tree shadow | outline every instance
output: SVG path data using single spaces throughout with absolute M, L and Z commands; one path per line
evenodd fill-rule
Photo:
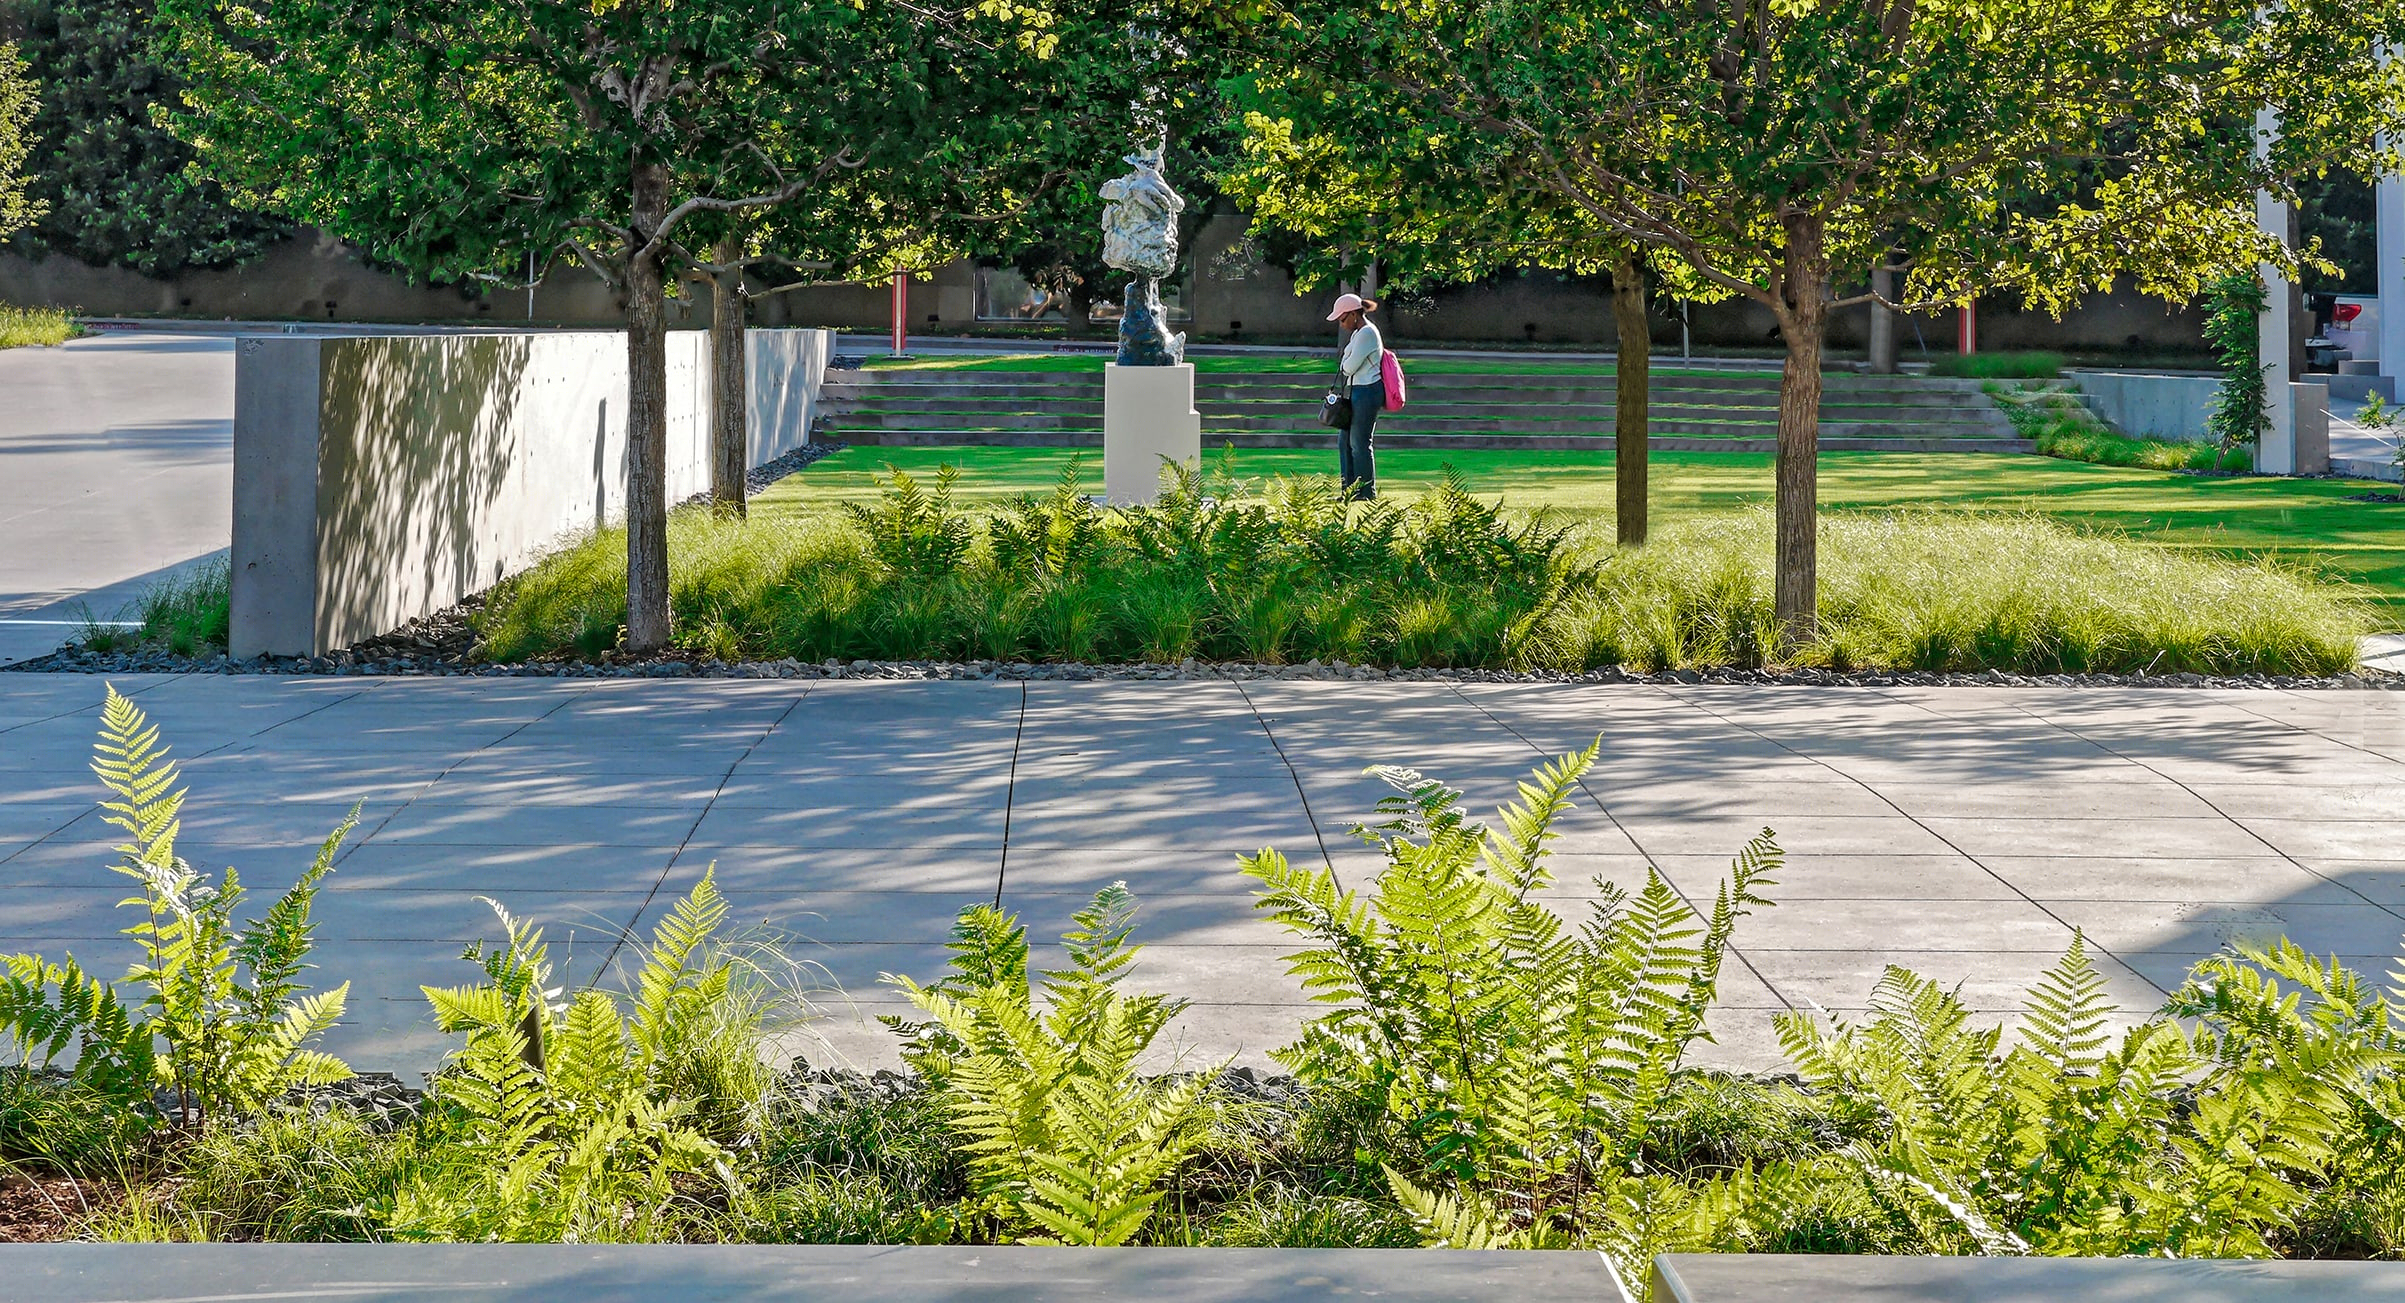
M 610 375 L 607 368 L 539 369 L 537 356 L 560 347 L 544 337 L 503 335 L 330 339 L 321 356 L 316 645 L 327 650 L 388 631 L 491 585 L 525 563 L 557 530 L 604 513 L 607 484 L 555 473 L 560 464 L 537 454 L 542 444 L 564 438 L 593 441 L 596 467 L 608 464 Z M 535 513 L 530 498 L 569 498 L 565 512 Z M 535 520 L 550 526 L 539 538 Z

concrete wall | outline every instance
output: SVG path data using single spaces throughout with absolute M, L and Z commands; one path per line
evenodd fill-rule
M 2079 370 L 2065 372 L 2091 400 L 2091 407 L 2112 427 L 2127 435 L 2172 440 L 2201 441 L 2207 438 L 2206 426 L 2219 386 L 2218 377 L 2202 376 L 2133 374 Z
M 234 654 L 316 654 L 350 645 L 457 602 L 523 568 L 564 539 L 624 517 L 627 368 L 622 334 L 581 332 L 478 336 L 244 337 L 237 350 L 231 642 Z M 814 330 L 750 332 L 752 463 L 767 461 L 806 442 L 833 335 Z M 677 331 L 669 336 L 668 490 L 672 502 L 707 489 L 707 332 Z

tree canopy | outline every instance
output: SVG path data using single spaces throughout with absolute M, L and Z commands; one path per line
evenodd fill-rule
M 1849 291 L 1880 264 L 1902 271 L 1904 306 L 1952 303 L 2003 290 L 2055 311 L 2127 274 L 2146 292 L 2184 300 L 2222 269 L 2293 258 L 2255 228 L 2250 199 L 2262 187 L 2284 194 L 2336 154 L 2371 155 L 2371 132 L 2400 118 L 2400 78 L 2377 53 L 2405 33 L 2405 5 L 2257 7 L 2246 0 L 1588 0 L 1287 0 L 1279 22 L 1251 26 L 1250 184 L 1287 224 L 1339 232 L 1368 213 L 1379 225 L 1363 236 L 1442 261 L 1446 235 L 1544 266 L 1591 258 L 1621 242 L 1649 249 L 1695 283 L 1762 303 L 1777 319 L 1789 354 L 1780 418 L 1778 613 L 1792 639 L 1810 638 L 1814 621 L 1814 484 L 1821 343 L 1829 310 L 1867 295 Z M 2280 112 L 2287 129 L 2258 151 L 2252 123 L 2263 106 Z
M 152 116 L 176 105 L 181 85 L 155 45 L 153 0 L 44 0 L 27 11 L 21 51 L 41 91 L 31 129 L 38 141 L 28 158 L 31 197 L 48 211 L 13 247 L 35 254 L 60 253 L 96 266 L 121 266 L 152 276 L 170 276 L 187 269 L 231 266 L 252 259 L 290 229 L 277 217 L 238 209 L 216 182 L 191 170 L 192 151 Z
M 26 196 L 25 160 L 34 141 L 27 132 L 34 113 L 35 89 L 13 44 L 0 44 L 0 240 L 24 228 L 40 216 L 41 207 Z
M 920 233 L 1010 209 L 1043 184 L 1044 145 L 1076 129 L 1064 119 L 1092 113 L 1109 66 L 1086 52 L 1120 14 L 1102 0 L 1038 4 L 991 0 L 955 12 L 893 0 L 576 0 L 295 0 L 257 7 L 234 0 L 161 0 L 193 83 L 175 125 L 209 168 L 259 204 L 314 222 L 432 280 L 501 279 L 564 248 L 617 283 L 626 299 L 629 353 L 629 650 L 656 651 L 670 638 L 665 531 L 665 297 L 680 269 L 704 265 L 717 242 L 777 232 L 838 256 L 879 247 L 891 232 Z

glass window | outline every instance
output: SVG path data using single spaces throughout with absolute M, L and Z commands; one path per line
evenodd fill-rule
M 1060 290 L 1048 290 L 1032 284 L 1016 270 L 1007 266 L 977 269 L 977 316 L 980 321 L 1041 320 L 1064 321 L 1071 307 L 1069 295 Z M 1183 277 L 1160 286 L 1166 317 L 1175 324 L 1191 319 L 1185 303 L 1185 285 Z M 1092 323 L 1115 322 L 1120 315 L 1119 286 L 1114 285 L 1111 293 L 1098 297 L 1090 306 L 1089 318 Z

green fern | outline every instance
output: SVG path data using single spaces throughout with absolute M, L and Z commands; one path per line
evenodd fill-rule
M 356 809 L 322 843 L 309 870 L 256 921 L 234 923 L 245 894 L 233 868 L 213 883 L 174 854 L 184 793 L 159 731 L 132 701 L 108 688 L 92 768 L 113 798 L 101 803 L 105 821 L 125 834 L 115 871 L 137 881 L 141 892 L 121 903 L 142 913 L 125 931 L 142 949 L 123 981 L 145 989 L 136 1013 L 122 1004 L 112 985 L 86 974 L 71 955 L 55 965 L 37 956 L 11 956 L 0 996 L 0 1021 L 23 1064 L 44 1065 L 73 1046 L 78 1080 L 126 1111 L 146 1107 L 153 1084 L 173 1091 L 183 1120 L 252 1110 L 296 1085 L 331 1082 L 351 1075 L 342 1061 L 310 1047 L 343 1013 L 349 984 L 312 994 L 300 982 L 312 951 L 312 902 L 357 817 Z
M 2344 1146 L 2353 1114 L 2398 1061 L 2385 1007 L 2336 962 L 2318 963 L 2291 946 L 2241 949 L 2203 962 L 2164 1012 L 2199 1020 L 2194 1034 L 2168 1017 L 2141 1022 L 2114 1039 L 2108 1030 L 2115 1014 L 2081 936 L 2030 991 L 2022 1033 L 2005 1049 L 1999 1029 L 1976 1029 L 1959 998 L 1924 977 L 1891 967 L 1872 995 L 1872 1019 L 1860 1026 L 1781 1014 L 1778 1033 L 1789 1058 L 1813 1088 L 1869 1100 L 1885 1115 L 1887 1137 L 1844 1156 L 1868 1194 L 1910 1235 L 1942 1249 L 1988 1253 L 2245 1256 L 2266 1254 Z
M 1118 989 L 1140 948 L 1129 941 L 1137 903 L 1123 884 L 1112 884 L 1074 916 L 1076 925 L 1063 939 L 1070 967 L 1043 973 L 1040 993 L 1030 986 L 1024 930 L 1013 917 L 985 905 L 964 910 L 953 931 L 951 971 L 931 986 L 887 975 L 930 1021 L 885 1020 L 903 1037 L 902 1057 L 939 1092 L 948 1115 L 967 1141 L 972 1187 L 989 1211 L 1032 1243 L 1119 1246 L 1140 1236 L 1171 1177 L 1201 1141 L 1203 1075 L 1179 1081 L 1147 1081 L 1137 1064 L 1186 1002 Z
M 1045 496 L 1024 495 L 1014 506 L 988 521 L 988 539 L 996 567 L 1004 572 L 1050 580 L 1080 572 L 1107 542 L 1106 515 L 1082 489 L 1083 453 L 1073 453 L 1053 491 Z
M 1367 1113 L 1391 1120 L 1407 1149 L 1390 1182 L 1432 1244 L 1550 1245 L 1577 1231 L 1595 1240 L 1640 1242 L 1671 1188 L 1639 1179 L 1637 1154 L 1690 1046 L 1699 1040 L 1737 920 L 1764 900 L 1781 857 L 1767 831 L 1744 849 L 1708 918 L 1699 918 L 1656 873 L 1634 897 L 1610 890 L 1575 929 L 1534 898 L 1552 881 L 1547 859 L 1558 821 L 1601 749 L 1599 743 L 1540 766 L 1490 826 L 1469 819 L 1458 790 L 1405 768 L 1370 770 L 1396 791 L 1357 834 L 1386 853 L 1387 863 L 1367 895 L 1342 889 L 1329 869 L 1298 868 L 1272 849 L 1245 860 L 1246 871 L 1261 882 L 1260 907 L 1312 944 L 1286 961 L 1312 1000 L 1329 1006 L 1280 1057 L 1307 1082 L 1351 1095 Z
M 939 578 L 957 571 L 971 549 L 975 535 L 971 522 L 953 505 L 952 492 L 960 473 L 958 465 L 944 464 L 937 469 L 931 489 L 904 470 L 890 466 L 876 505 L 846 503 L 846 511 L 869 541 L 873 555 L 895 573 L 922 579 Z
M 485 981 L 462 987 L 423 989 L 442 1031 L 466 1038 L 434 1083 L 451 1131 L 428 1164 L 413 1173 L 378 1213 L 397 1234 L 416 1239 L 467 1241 L 647 1241 L 663 1238 L 678 1219 L 678 1180 L 694 1176 L 730 1182 L 730 1155 L 693 1125 L 701 1103 L 675 1089 L 681 1065 L 734 981 L 732 963 L 707 956 L 710 943 L 727 910 L 710 871 L 655 929 L 635 983 L 630 1015 L 607 993 L 589 989 L 567 997 L 556 985 L 541 931 L 490 900 L 504 936 L 497 946 L 471 945 L 463 956 L 483 969 Z

